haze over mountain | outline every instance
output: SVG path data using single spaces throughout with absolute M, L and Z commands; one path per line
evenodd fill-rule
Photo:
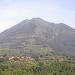
M 48 22 L 40 18 L 33 18 L 30 20 L 27 19 L 23 21 L 9 29 L 5 31 L 0 34 L 0 53 L 1 55 L 4 54 L 14 55 L 19 54 L 25 54 L 23 55 L 28 54 L 30 55 L 35 54 L 40 55 L 40 54 L 44 55 L 42 54 L 49 54 L 51 52 L 57 52 L 69 54 L 74 55 L 75 53 L 75 29 L 74 29 L 63 23 L 61 23 L 57 24 Z

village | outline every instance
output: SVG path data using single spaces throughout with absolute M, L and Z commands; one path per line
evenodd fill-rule
M 36 57 L 34 58 L 30 56 L 0 56 L 0 62 L 5 61 L 33 61 L 37 59 L 38 60 L 54 60 L 61 61 L 65 61 L 65 58 L 62 56 L 50 56 L 40 57 Z
M 34 59 L 32 57 L 28 56 L 0 56 L 0 61 L 19 61 L 17 60 L 21 61 L 25 61 L 23 60 L 28 61 L 33 61 Z

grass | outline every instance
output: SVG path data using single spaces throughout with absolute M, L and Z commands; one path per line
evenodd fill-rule
M 34 61 L 36 60 L 32 61 L 11 61 L 13 62 L 9 61 L 6 61 L 0 62 L 0 75 L 75 75 L 75 62 L 72 61 L 74 60 L 69 61 L 71 60 L 67 61 L 63 61 L 51 60 L 40 59 L 42 60 Z

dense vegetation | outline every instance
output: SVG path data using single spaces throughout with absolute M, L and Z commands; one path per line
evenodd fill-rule
M 38 59 L 40 60 L 26 61 L 18 61 L 20 60 L 14 61 L 0 61 L 0 75 L 75 75 L 75 61 L 73 60 L 69 60 L 69 58 L 66 62 L 65 60 L 63 61 L 54 60 L 44 59 Z

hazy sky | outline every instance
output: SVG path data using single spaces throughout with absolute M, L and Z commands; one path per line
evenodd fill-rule
M 62 22 L 66 24 L 70 25 L 70 26 L 75 28 L 75 0 L 0 0 L 0 32 L 12 26 L 25 19 L 30 19 L 35 17 L 39 17 L 51 22 L 55 22 L 57 23 Z

